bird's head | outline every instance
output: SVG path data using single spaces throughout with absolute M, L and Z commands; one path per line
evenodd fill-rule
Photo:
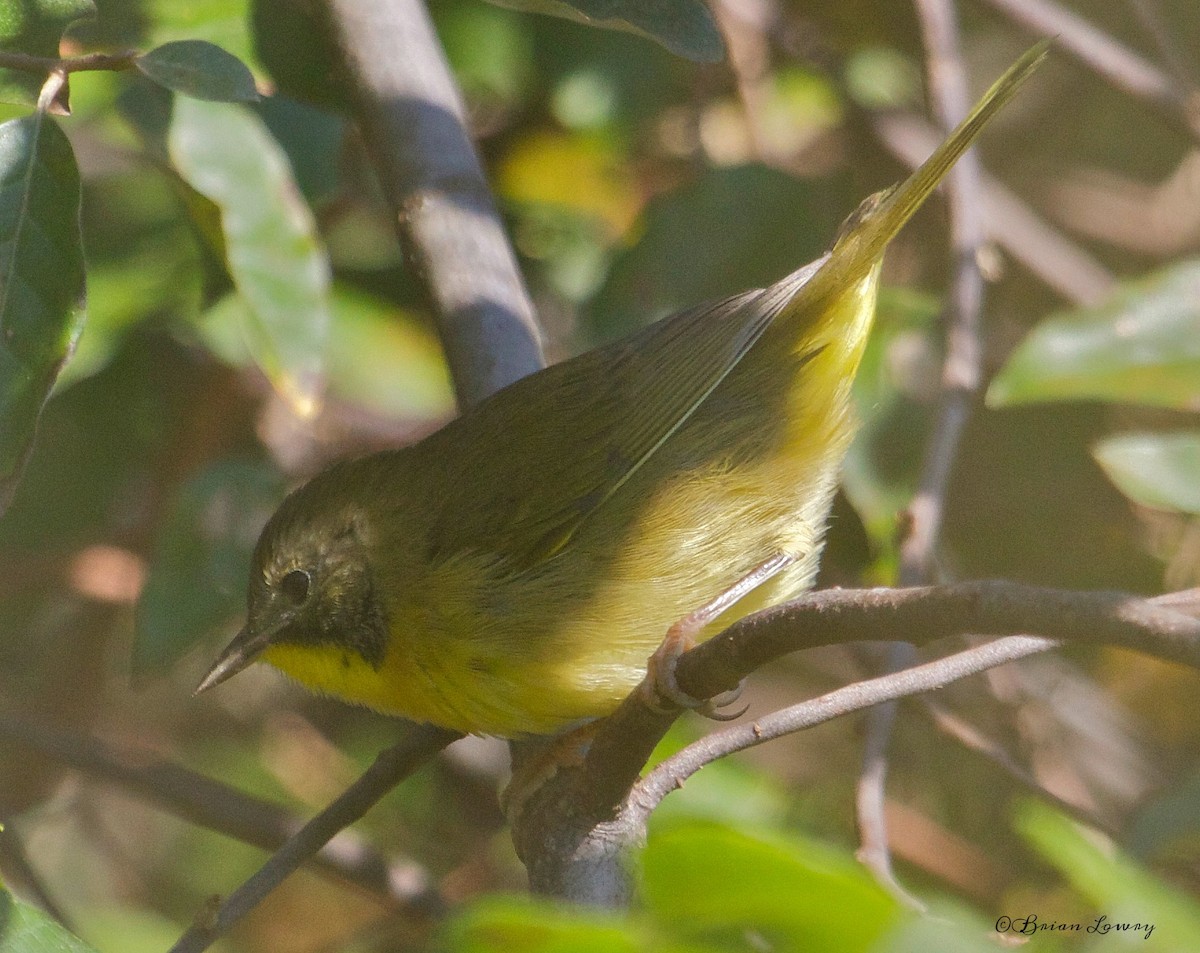
M 336 467 L 291 494 L 264 528 L 254 552 L 248 590 L 247 623 L 222 653 L 195 691 L 204 691 L 230 678 L 261 657 L 268 661 L 285 649 L 334 651 L 347 660 L 378 668 L 386 652 L 387 632 L 385 609 L 375 584 L 368 555 L 371 531 L 369 521 L 352 493 L 345 492 L 346 471 Z

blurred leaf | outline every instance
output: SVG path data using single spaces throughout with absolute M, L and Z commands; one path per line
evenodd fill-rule
M 795 807 L 795 795 L 774 778 L 733 758 L 724 758 L 707 765 L 654 811 L 652 825 L 671 824 L 687 819 L 692 820 L 702 819 L 733 825 L 746 824 L 777 829 L 783 825 L 789 812 Z M 697 734 L 688 723 L 681 721 L 675 724 L 655 749 L 648 762 L 648 767 L 655 766 L 697 740 Z
M 132 657 L 133 675 L 139 680 L 162 674 L 208 633 L 244 609 L 245 590 L 253 551 L 260 530 L 282 497 L 284 488 L 279 474 L 268 466 L 249 461 L 227 460 L 215 464 L 193 477 L 181 488 L 162 525 L 151 567 L 137 606 L 137 628 Z
M 213 44 L 198 40 L 185 40 L 167 43 L 137 57 L 134 63 L 139 71 L 158 84 L 170 90 L 203 100 L 230 102 L 253 101 L 259 98 L 252 74 L 239 59 Z
M 1073 822 L 1040 803 L 1028 801 L 1017 816 L 1016 828 L 1046 860 L 1055 866 L 1068 881 L 1093 904 L 1102 932 L 1106 925 L 1128 942 L 1136 941 L 1140 950 L 1179 952 L 1200 950 L 1200 904 L 1149 873 L 1124 855 L 1103 847 Z M 1120 923 L 1134 927 L 1128 931 L 1119 929 Z M 1146 938 L 1146 931 L 1151 925 L 1154 931 Z
M 883 560 L 890 563 L 897 554 L 896 516 L 909 504 L 919 478 L 920 458 L 912 449 L 924 445 L 931 407 L 915 390 L 938 377 L 938 366 L 925 366 L 928 361 L 937 361 L 937 343 L 933 326 L 942 306 L 936 297 L 915 290 L 884 286 L 880 291 L 876 322 L 852 387 L 861 425 L 843 464 L 843 487 Z
M 535 132 L 518 141 L 505 157 L 498 171 L 497 188 L 502 197 L 511 202 L 556 206 L 601 222 L 610 241 L 616 240 L 630 229 L 642 203 L 637 184 L 623 156 L 600 140 L 580 135 L 567 135 L 545 132 Z
M 1200 514 L 1200 431 L 1167 433 L 1130 433 L 1107 438 L 1097 445 L 1093 453 L 1108 476 L 1125 495 L 1139 504 L 1156 509 Z
M 6 508 L 31 447 L 40 411 L 62 366 L 74 347 L 83 324 L 84 267 L 79 226 L 80 180 L 70 143 L 54 121 L 40 114 L 0 124 L 0 336 L 0 514 Z
M 453 414 L 455 405 L 451 383 L 440 343 L 431 331 L 391 303 L 340 284 L 334 286 L 332 300 L 334 318 L 327 347 L 328 372 L 327 379 L 330 394 L 394 419 L 444 420 Z M 241 330 L 245 320 L 245 304 L 235 296 L 228 296 L 209 309 L 203 316 L 198 327 L 205 344 L 226 362 L 240 366 L 250 360 Z
M 1177 779 L 1164 788 L 1155 792 L 1139 807 L 1131 823 L 1127 825 L 1124 842 L 1128 850 L 1139 858 L 1166 859 L 1167 863 L 1176 859 L 1188 864 L 1200 851 L 1200 768 L 1193 766 L 1190 774 Z M 1190 712 L 1182 715 L 1190 725 Z
M 490 0 L 501 6 L 524 11 L 548 14 L 594 26 L 626 31 L 652 39 L 674 54 L 699 62 L 717 62 L 724 56 L 724 47 L 718 27 L 708 7 L 700 0 Z
M 39 910 L 20 901 L 0 885 L 0 953 L 95 953 L 94 948 L 84 942 Z
M 817 187 L 786 174 L 757 165 L 710 170 L 694 182 L 651 202 L 644 215 L 645 229 L 638 244 L 617 258 L 606 285 L 591 308 L 603 337 L 626 333 L 652 320 L 708 300 L 768 284 L 822 253 L 838 225 L 825 210 L 828 202 L 818 198 Z
M 642 857 L 643 889 L 647 912 L 679 934 L 705 941 L 751 931 L 762 936 L 768 949 L 834 950 L 845 953 L 870 950 L 902 917 L 898 906 L 848 853 L 798 838 L 759 834 L 713 824 L 687 823 L 652 832 Z
M 252 0 L 250 21 L 255 51 L 280 91 L 295 99 L 345 113 L 350 113 L 350 95 L 340 74 L 333 66 L 340 60 L 336 45 L 325 24 L 321 5 L 310 0 Z
M 0 50 L 58 59 L 61 35 L 70 24 L 82 18 L 96 15 L 94 0 L 5 0 L 0 5 Z M 35 104 L 46 76 L 14 70 L 0 69 L 0 101 L 28 105 Z M 65 89 L 59 99 L 66 96 Z
M 247 341 L 257 364 L 298 414 L 307 417 L 318 410 L 324 372 L 324 352 L 329 330 L 329 268 L 310 210 L 302 200 L 282 150 L 255 116 L 241 107 L 177 98 L 168 141 L 172 161 L 190 186 L 219 206 L 229 273 L 252 318 L 246 325 Z
M 150 26 L 149 36 L 155 44 L 163 44 L 173 41 L 206 40 L 253 67 L 254 62 L 248 26 L 248 14 L 249 0 L 189 0 L 185 3 L 174 0 L 142 0 L 141 4 L 146 21 Z M 284 32 L 291 24 L 281 25 Z
M 498 101 L 508 108 L 517 106 L 532 78 L 534 53 L 530 32 L 522 18 L 507 10 L 470 0 L 452 3 L 443 1 L 429 6 L 454 75 L 466 94 L 473 100 Z
M 1200 260 L 1190 260 L 1162 270 L 1150 277 L 1126 285 L 1100 306 L 1055 315 L 1038 325 L 1020 345 L 988 389 L 987 403 L 994 407 L 1042 401 L 1096 399 L 1193 410 L 1200 409 Z
M 443 940 L 444 948 L 454 953 L 646 953 L 650 947 L 617 915 L 582 909 L 573 909 L 567 905 L 516 897 L 491 897 L 474 904 L 447 925 Z

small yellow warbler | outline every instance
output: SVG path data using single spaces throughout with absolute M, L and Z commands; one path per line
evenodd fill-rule
M 260 657 L 317 692 L 451 729 L 506 737 L 557 732 L 609 713 L 641 681 L 648 657 L 678 620 L 705 604 L 723 608 L 697 633 L 701 639 L 752 610 L 800 594 L 813 580 L 839 467 L 853 432 L 849 393 L 875 311 L 878 274 L 886 246 L 986 125 L 1046 56 L 1042 43 L 1013 65 L 931 157 L 901 185 L 872 196 L 846 221 L 829 253 L 770 286 L 666 318 L 627 338 L 529 376 L 493 396 L 416 445 L 337 464 L 290 495 L 265 527 L 253 558 L 247 623 L 199 686 L 211 687 Z

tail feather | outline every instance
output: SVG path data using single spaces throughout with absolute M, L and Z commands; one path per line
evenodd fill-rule
M 887 245 L 924 202 L 998 111 L 1006 105 L 1047 56 L 1051 42 L 1044 40 L 1031 48 L 1005 72 L 979 101 L 970 113 L 919 168 L 900 184 L 870 197 L 850 217 L 842 227 L 828 260 L 797 297 L 809 308 L 816 301 L 857 284 L 879 262 Z

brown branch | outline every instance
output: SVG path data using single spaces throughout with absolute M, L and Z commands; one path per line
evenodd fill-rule
M 276 850 L 302 827 L 303 820 L 277 804 L 252 796 L 148 752 L 123 750 L 94 737 L 68 732 L 12 712 L 0 711 L 0 736 L 56 760 L 73 769 L 117 785 L 183 820 L 266 850 Z M 354 834 L 345 830 L 323 847 L 311 861 L 316 869 L 366 889 L 394 905 L 419 912 L 436 912 L 441 906 L 441 898 L 428 884 L 426 874 L 410 862 L 388 862 Z
M 57 71 L 68 73 L 84 71 L 124 71 L 133 67 L 139 54 L 137 50 L 128 50 L 116 53 L 102 53 L 98 52 L 64 58 L 44 57 L 12 51 L 0 51 L 0 68 L 11 69 L 23 72 L 42 75 Z
M 432 302 L 461 407 L 472 406 L 500 388 L 543 366 L 538 326 L 513 253 L 467 131 L 463 104 L 421 0 L 384 0 L 366 5 L 357 0 L 328 0 L 328 15 L 354 95 L 356 115 L 409 260 Z
M 292 873 L 313 856 L 340 831 L 358 820 L 384 796 L 447 745 L 463 736 L 459 733 L 430 726 L 423 726 L 416 729 L 402 742 L 382 752 L 364 774 L 293 836 L 253 875 L 229 895 L 221 905 L 196 921 L 171 949 L 171 953 L 200 953 L 227 932 L 233 924 L 248 913 Z
M 859 682 L 756 719 L 753 723 L 731 727 L 703 737 L 656 766 L 636 788 L 630 799 L 635 814 L 644 821 L 663 798 L 706 764 L 729 755 L 879 704 L 938 689 L 963 678 L 1003 664 L 1060 647 L 1061 640 L 1019 635 L 1009 636 L 932 661 Z
M 852 710 L 906 694 L 935 688 L 972 672 L 1065 643 L 1117 645 L 1200 669 L 1200 621 L 1184 612 L 1197 604 L 1195 592 L 1151 601 L 1120 593 L 1053 590 L 1000 581 L 980 581 L 949 586 L 906 589 L 824 590 L 750 616 L 680 657 L 676 674 L 681 690 L 698 699 L 712 698 L 735 687 L 746 676 L 771 660 L 800 649 L 860 642 L 903 641 L 924 645 L 954 635 L 1012 636 L 1035 632 L 1043 638 L 1008 639 L 944 660 L 843 689 L 786 716 L 794 726 Z M 642 805 L 642 797 L 661 798 L 661 791 L 634 785 L 644 760 L 678 715 L 648 710 L 639 687 L 598 728 L 591 748 L 580 767 L 561 770 L 529 799 L 514 825 L 514 839 L 529 868 L 534 889 L 579 901 L 611 905 L 623 902 L 631 888 L 622 878 L 624 854 L 644 837 L 644 819 L 654 805 Z

